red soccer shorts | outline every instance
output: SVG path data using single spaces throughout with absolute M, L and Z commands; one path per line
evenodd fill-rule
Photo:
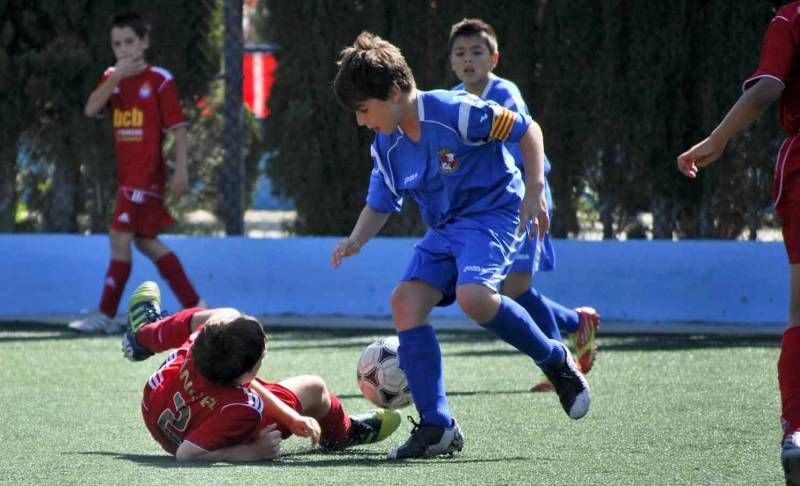
M 277 397 L 281 401 L 302 415 L 303 409 L 299 397 L 291 390 L 278 383 L 272 383 L 264 381 L 259 378 L 254 378 Z M 288 428 L 282 424 L 278 424 L 277 428 L 281 433 L 283 439 L 288 438 L 291 434 Z M 268 419 L 267 423 L 261 422 L 266 426 L 275 423 L 273 419 Z
M 164 206 L 163 198 L 140 191 L 123 188 L 118 193 L 111 229 L 127 232 L 140 236 L 151 238 L 156 237 L 161 230 L 175 223 L 175 221 Z
M 791 264 L 800 263 L 800 133 L 786 139 L 780 149 L 776 163 L 773 191 L 773 199 L 775 203 L 777 216 L 781 219 L 784 244 Z

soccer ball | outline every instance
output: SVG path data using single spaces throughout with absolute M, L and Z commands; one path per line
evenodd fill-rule
M 357 378 L 359 386 L 364 396 L 372 403 L 382 408 L 397 409 L 407 406 L 412 403 L 412 396 L 404 372 L 400 369 L 397 351 L 399 346 L 399 339 L 395 336 L 378 339 L 365 348 L 360 357 L 357 369 Z

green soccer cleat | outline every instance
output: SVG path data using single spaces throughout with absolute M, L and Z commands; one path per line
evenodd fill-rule
M 160 299 L 160 291 L 158 285 L 151 281 L 147 281 L 138 286 L 128 303 L 128 328 L 122 338 L 122 351 L 125 358 L 134 362 L 144 360 L 155 354 L 138 342 L 136 335 L 143 325 L 161 320 Z
M 135 333 L 145 324 L 157 321 L 161 318 L 160 299 L 160 291 L 158 286 L 155 282 L 149 281 L 145 281 L 137 287 L 130 299 L 127 306 L 128 312 L 128 324 L 131 331 Z
M 387 438 L 399 427 L 401 420 L 399 413 L 393 410 L 385 409 L 374 409 L 369 412 L 355 416 L 351 416 L 351 426 L 346 441 L 342 443 L 321 443 L 320 446 L 323 451 L 329 452 L 336 451 L 355 446 L 374 443 L 381 441 Z

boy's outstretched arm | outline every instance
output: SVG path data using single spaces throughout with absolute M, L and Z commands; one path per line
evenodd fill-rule
M 365 205 L 352 231 L 350 236 L 339 241 L 332 253 L 331 262 L 334 269 L 339 267 L 343 258 L 353 256 L 359 253 L 362 246 L 366 244 L 370 239 L 376 235 L 385 224 L 391 213 L 384 213 L 376 211 L 369 206 Z
M 280 455 L 281 434 L 274 423 L 264 428 L 254 442 L 207 451 L 187 441 L 182 442 L 175 453 L 176 460 L 180 462 L 218 462 L 222 461 L 229 462 L 244 462 L 274 459 Z
M 695 178 L 699 169 L 712 163 L 721 156 L 729 140 L 739 131 L 761 116 L 782 94 L 785 85 L 780 81 L 770 77 L 763 77 L 743 93 L 724 118 L 708 137 L 685 152 L 677 158 L 677 167 L 686 177 Z
M 545 185 L 544 166 L 544 149 L 543 134 L 540 126 L 534 121 L 529 126 L 519 143 L 523 158 L 525 170 L 525 182 L 526 188 L 525 195 L 520 208 L 520 225 L 518 229 L 518 235 L 523 232 L 528 222 L 532 220 L 534 225 L 538 228 L 538 239 L 543 239 L 545 234 L 549 231 L 549 215 L 544 190 Z M 532 231 L 530 237 L 534 237 L 536 233 Z

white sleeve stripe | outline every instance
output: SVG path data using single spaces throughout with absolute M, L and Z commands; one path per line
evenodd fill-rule
M 752 82 L 761 78 L 768 78 L 773 79 L 778 81 L 785 86 L 785 82 L 779 78 L 775 76 L 767 74 L 763 74 L 761 75 L 753 76 L 745 80 L 742 85 L 742 92 L 747 91 L 748 87 Z
M 457 132 L 451 127 L 443 123 L 433 120 L 425 120 L 424 123 L 429 123 L 433 124 L 438 125 L 452 132 L 458 136 L 461 135 Z M 462 143 L 466 145 L 475 146 L 482 145 L 487 142 L 472 142 L 466 139 L 462 139 Z
M 166 84 L 173 79 L 172 74 L 167 70 L 163 68 L 156 66 L 151 66 L 151 70 L 161 75 L 164 79 L 158 88 L 156 92 L 160 92 Z
M 390 176 L 387 171 L 380 156 L 374 146 L 375 145 L 370 145 L 370 152 L 373 157 L 377 163 L 380 171 L 383 176 L 384 182 L 389 189 L 395 197 L 400 197 L 395 188 Z M 398 139 L 390 148 L 387 152 L 387 157 L 389 152 L 395 148 L 400 139 Z
M 461 101 L 459 109 L 458 124 L 458 128 L 460 135 L 463 140 L 468 140 L 468 136 L 469 118 L 470 110 L 473 105 L 464 101 Z

